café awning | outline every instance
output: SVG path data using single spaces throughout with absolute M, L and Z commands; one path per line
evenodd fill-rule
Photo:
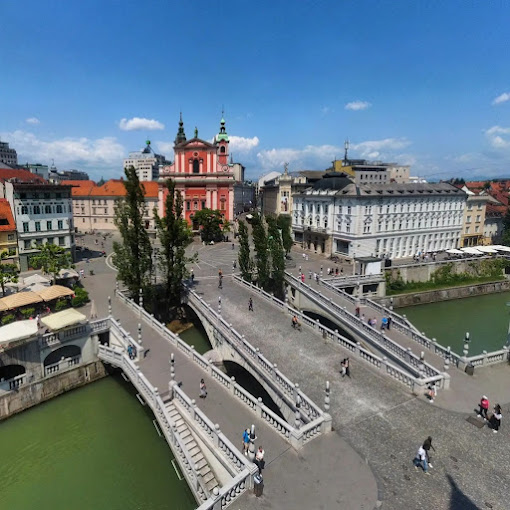
M 57 299 L 61 297 L 72 296 L 74 295 L 74 291 L 66 287 L 58 285 L 55 285 L 39 291 L 36 293 L 45 301 L 51 301 Z
M 37 303 L 41 303 L 43 300 L 38 294 L 34 292 L 29 291 L 27 292 L 21 292 L 7 296 L 1 299 L 0 298 L 0 303 L 4 305 L 6 310 L 10 310 Z
M 73 325 L 87 322 L 86 316 L 72 308 L 70 308 L 60 312 L 54 313 L 47 316 L 41 319 L 41 322 L 47 327 L 54 331 Z

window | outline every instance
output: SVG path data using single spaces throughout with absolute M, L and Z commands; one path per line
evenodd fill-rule
M 94 218 L 93 222 L 96 223 L 97 223 L 97 218 Z
M 85 208 L 83 207 L 81 207 L 81 214 L 85 214 Z
M 481 216 L 479 215 L 477 215 L 476 218 L 476 222 L 480 222 L 480 220 Z
M 351 206 L 349 206 L 351 205 L 347 206 L 347 214 L 349 214 L 350 216 L 351 212 Z
M 469 232 L 469 228 L 471 227 L 467 226 L 465 229 L 465 233 L 468 234 Z
M 478 233 L 479 231 L 479 226 L 475 226 L 475 233 Z
M 56 193 L 55 198 L 57 199 L 61 199 L 61 195 L 63 194 L 60 193 Z
M 35 205 L 33 209 L 34 209 L 34 214 L 41 214 L 40 206 L 39 205 Z
M 28 214 L 28 207 L 26 206 L 22 206 L 21 209 L 21 214 Z
M 35 231 L 38 232 L 41 230 L 40 222 L 38 221 L 36 221 L 35 224 Z
M 193 162 L 193 173 L 196 174 L 200 173 L 200 163 L 198 159 L 194 159 Z
M 108 213 L 108 209 L 106 208 L 104 208 L 104 214 L 107 214 Z
M 30 249 L 31 247 L 31 241 L 29 240 L 25 240 L 24 243 L 24 249 Z
M 16 255 L 16 248 L 14 247 L 10 247 L 8 252 L 10 256 Z
M 45 208 L 45 214 L 51 214 L 52 210 L 52 209 L 50 205 L 46 205 Z
M 29 233 L 29 224 L 28 222 L 24 222 L 23 225 L 23 232 L 27 233 L 28 231 Z
M 49 231 L 52 230 L 52 221 L 48 221 L 45 223 L 47 223 L 46 227 L 48 228 L 45 228 Z
M 15 234 L 8 234 L 8 241 L 13 241 L 15 238 Z
M 59 215 L 60 214 L 63 212 L 62 207 L 62 205 L 57 205 L 56 207 L 56 211 Z
M 65 246 L 65 237 L 59 237 L 59 245 L 61 246 Z
M 204 209 L 206 208 L 206 201 L 204 200 L 202 201 L 201 202 L 201 208 Z
M 221 154 L 225 154 L 226 150 L 225 146 L 221 146 L 220 148 L 220 152 Z
M 190 211 L 191 209 L 191 203 L 192 202 L 188 201 L 186 203 L 186 210 Z
M 45 192 L 43 196 L 44 196 L 44 199 L 49 199 L 50 197 L 50 193 Z
M 85 223 L 85 218 L 83 218 L 82 221 L 82 223 Z
M 198 202 L 196 201 L 194 201 L 193 205 L 193 209 L 196 210 L 198 210 Z
M 63 222 L 62 220 L 58 220 L 58 228 L 59 230 L 63 229 Z
M 466 221 L 466 223 L 471 223 L 471 216 L 467 216 Z

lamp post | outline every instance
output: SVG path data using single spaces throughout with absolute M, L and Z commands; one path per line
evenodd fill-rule
M 465 335 L 463 352 L 463 356 L 466 358 L 468 354 L 469 349 L 470 337 L 470 336 L 469 332 L 466 332 Z

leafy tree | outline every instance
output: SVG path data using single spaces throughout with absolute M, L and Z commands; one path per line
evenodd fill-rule
M 277 217 L 277 223 L 278 227 L 281 231 L 282 237 L 283 247 L 285 251 L 285 255 L 289 253 L 292 247 L 293 243 L 291 225 L 291 216 L 282 214 Z
M 259 285 L 264 289 L 268 289 L 270 286 L 270 265 L 267 234 L 263 220 L 258 214 L 254 214 L 252 220 L 252 232 L 254 244 L 257 273 L 257 280 Z
M 148 233 L 144 226 L 144 215 L 146 211 L 145 196 L 145 191 L 140 182 L 134 167 L 131 166 L 125 169 L 126 180 L 124 182 L 126 196 L 116 202 L 114 221 L 122 238 L 122 242 L 114 242 L 113 247 L 114 251 L 113 262 L 118 270 L 117 278 L 127 286 L 132 296 L 136 299 L 140 290 L 149 286 L 152 269 L 152 249 Z
M 182 217 L 183 207 L 182 195 L 176 190 L 174 181 L 168 180 L 166 184 L 168 191 L 164 206 L 165 210 L 164 218 L 159 216 L 155 208 L 154 212 L 157 234 L 161 247 L 158 257 L 159 266 L 164 274 L 165 284 L 165 296 L 168 304 L 175 305 L 180 304 L 183 279 L 187 276 L 186 263 L 195 259 L 185 256 L 185 248 L 192 242 L 192 233 L 187 223 Z
M 230 223 L 224 219 L 220 211 L 206 208 L 198 211 L 194 214 L 193 220 L 201 227 L 201 239 L 206 242 L 217 241 L 223 240 L 223 231 L 230 231 Z
M 253 262 L 250 255 L 250 251 L 248 229 L 244 221 L 239 221 L 239 243 L 240 245 L 238 257 L 240 271 L 243 279 L 247 281 L 251 281 L 252 272 L 253 268 Z
M 2 295 L 5 296 L 5 285 L 10 282 L 14 283 L 18 283 L 18 268 L 16 264 L 10 263 L 0 263 L 0 284 L 2 291 Z M 8 251 L 3 251 L 0 256 L 0 260 L 5 260 L 8 256 Z
M 503 232 L 502 241 L 503 245 L 508 246 L 510 246 L 510 208 L 508 208 L 506 213 L 504 217 L 503 218 Z
M 279 298 L 284 298 L 284 288 L 285 258 L 283 245 L 281 236 L 278 227 L 276 218 L 267 217 L 268 231 L 268 243 L 271 256 L 272 280 L 272 289 L 275 295 Z
M 45 274 L 51 274 L 53 278 L 53 283 L 55 283 L 59 272 L 62 269 L 66 269 L 72 267 L 72 261 L 70 253 L 63 248 L 54 244 L 47 243 L 36 245 L 39 252 L 31 256 L 31 265 L 37 269 L 41 268 Z

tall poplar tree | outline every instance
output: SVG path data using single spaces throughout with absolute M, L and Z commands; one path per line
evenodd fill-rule
M 239 221 L 239 245 L 240 245 L 238 257 L 239 266 L 241 273 L 243 279 L 247 281 L 251 281 L 252 271 L 253 267 L 253 263 L 251 259 L 250 252 L 248 229 L 244 221 Z
M 284 297 L 285 257 L 282 240 L 276 219 L 271 217 L 267 217 L 268 231 L 268 244 L 271 257 L 271 278 L 272 276 L 271 286 L 275 296 L 281 299 Z
M 277 216 L 277 224 L 279 229 L 281 230 L 283 247 L 287 255 L 292 247 L 293 243 L 291 227 L 291 219 L 290 215 L 285 214 L 285 215 L 282 214 Z
M 186 257 L 185 250 L 192 240 L 192 233 L 186 221 L 182 216 L 183 210 L 183 201 L 181 193 L 176 189 L 174 181 L 168 179 L 166 183 L 168 190 L 164 206 L 164 216 L 160 217 L 156 209 L 154 211 L 157 235 L 161 245 L 158 262 L 165 278 L 165 296 L 169 306 L 179 306 L 183 287 L 182 283 L 187 274 L 186 264 L 195 258 Z
M 150 285 L 150 278 L 152 270 L 152 249 L 148 233 L 144 225 L 144 216 L 146 212 L 145 191 L 133 166 L 125 169 L 126 180 L 124 182 L 126 196 L 116 202 L 114 223 L 117 227 L 122 238 L 121 242 L 114 242 L 113 247 L 114 251 L 113 261 L 118 271 L 117 277 L 125 284 L 133 297 L 138 298 L 139 289 L 144 289 Z
M 258 274 L 257 279 L 258 285 L 264 289 L 268 289 L 270 285 L 270 264 L 267 235 L 263 219 L 258 214 L 254 214 L 252 221 L 252 232 L 254 244 L 257 273 Z

